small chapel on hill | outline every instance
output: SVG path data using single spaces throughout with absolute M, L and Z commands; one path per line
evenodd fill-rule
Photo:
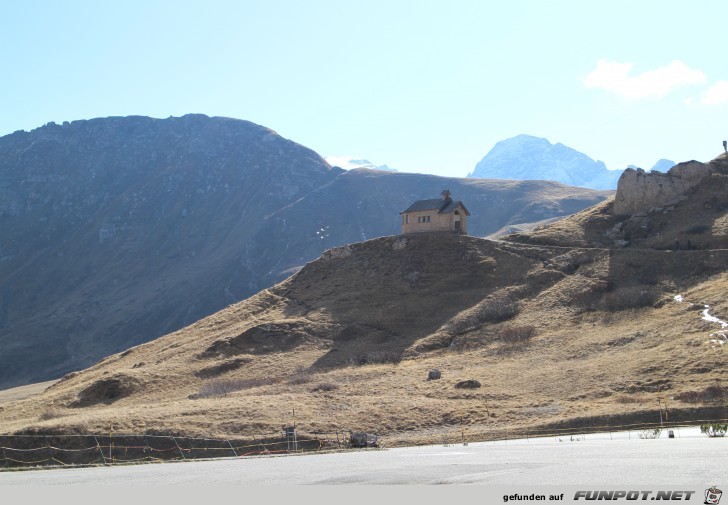
M 440 199 L 417 200 L 401 213 L 402 219 L 402 234 L 426 232 L 449 232 L 461 234 L 467 234 L 467 219 L 470 214 L 462 202 L 453 200 L 450 191 L 446 189 L 442 191 Z

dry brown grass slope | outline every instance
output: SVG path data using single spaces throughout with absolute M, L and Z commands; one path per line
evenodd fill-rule
M 627 217 L 615 217 L 607 201 L 565 219 L 496 241 L 442 234 L 385 237 L 330 250 L 288 280 L 183 329 L 109 357 L 87 370 L 69 375 L 39 395 L 0 405 L 1 433 L 89 433 L 109 430 L 128 433 L 176 433 L 197 436 L 248 437 L 271 434 L 290 421 L 294 406 L 299 431 L 351 429 L 379 432 L 389 444 L 441 440 L 442 435 L 464 432 L 472 439 L 558 426 L 599 426 L 658 421 L 658 401 L 668 400 L 671 421 L 726 419 L 725 356 L 728 338 L 720 325 L 702 318 L 707 304 L 712 315 L 728 320 L 728 205 L 724 204 L 728 178 L 719 171 L 694 188 L 678 204 Z M 466 379 L 480 382 L 479 389 L 463 389 L 455 386 Z M 426 380 L 433 367 L 443 372 L 440 380 Z
M 293 406 L 300 431 L 360 429 L 381 433 L 389 443 L 441 440 L 442 433 L 465 431 L 472 438 L 539 426 L 597 424 L 657 420 L 657 396 L 669 398 L 670 414 L 675 421 L 724 415 L 725 346 L 710 341 L 718 325 L 701 320 L 699 308 L 708 303 L 717 316 L 727 317 L 728 251 L 691 251 L 617 250 L 530 245 L 447 235 L 420 235 L 408 237 L 385 237 L 329 251 L 288 280 L 179 331 L 105 359 L 85 371 L 69 375 L 37 397 L 0 406 L 1 432 L 83 432 L 108 431 L 132 433 L 176 433 L 205 436 L 251 436 L 274 432 L 290 420 Z M 457 389 L 455 383 L 472 378 L 483 384 L 479 389 Z M 442 370 L 442 380 L 426 380 L 431 368 Z M 685 303 L 673 300 L 682 293 Z

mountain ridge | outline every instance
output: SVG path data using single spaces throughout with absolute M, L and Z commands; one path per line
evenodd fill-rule
M 86 366 L 104 356 L 179 329 L 282 280 L 328 248 L 367 238 L 400 233 L 399 212 L 414 200 L 438 195 L 445 185 L 471 199 L 469 208 L 494 219 L 477 221 L 472 229 L 485 235 L 510 222 L 565 215 L 602 200 L 610 194 L 552 184 L 467 181 L 360 169 L 348 172 L 331 167 L 316 152 L 277 135 L 273 130 L 247 121 L 188 114 L 179 118 L 157 119 L 140 116 L 103 118 L 46 126 L 0 138 L 0 348 L 0 388 L 49 379 Z M 522 201 L 521 207 L 498 210 L 504 201 Z
M 604 190 L 615 189 L 622 170 L 609 170 L 602 161 L 596 161 L 585 154 L 558 142 L 553 144 L 546 139 L 524 134 L 500 141 L 488 152 L 467 177 L 472 178 L 490 178 L 524 180 L 552 180 L 570 185 Z M 653 170 L 666 171 L 676 164 L 670 160 L 661 159 L 653 166 Z

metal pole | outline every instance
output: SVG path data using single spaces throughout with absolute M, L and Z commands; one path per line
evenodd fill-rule
M 239 457 L 238 456 L 235 450 L 229 440 L 230 439 L 226 440 L 232 451 L 235 457 Z
M 172 438 L 180 453 L 184 461 L 186 459 L 183 452 L 181 448 L 177 442 L 175 437 L 173 436 L 169 438 Z
M 44 441 L 45 439 L 47 449 L 48 449 L 49 456 L 51 463 L 53 460 L 53 456 L 49 442 L 47 436 L 44 436 Z
M 104 464 L 107 464 L 107 461 L 104 455 L 96 435 L 93 435 L 99 451 L 103 460 Z
M 295 411 L 295 407 L 293 407 L 293 440 L 294 452 L 297 452 L 298 448 L 297 447 L 297 439 L 296 428 Z
M 668 413 L 667 400 L 666 398 L 664 402 L 665 404 L 665 421 L 668 422 L 669 422 Z
M 658 404 L 660 419 L 660 426 L 661 430 L 663 428 L 663 424 L 662 411 L 661 400 L 659 396 L 658 398 Z

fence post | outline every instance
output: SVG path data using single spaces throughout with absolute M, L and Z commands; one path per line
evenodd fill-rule
M 265 454 L 270 452 L 262 442 L 261 439 L 260 441 L 256 435 L 255 438 L 256 440 L 263 450 L 261 454 Z
M 226 440 L 226 441 L 230 447 L 235 457 L 239 457 L 238 456 L 236 452 L 229 439 Z
M 147 458 L 151 459 L 150 460 L 150 461 L 153 459 L 152 454 L 152 450 L 149 444 L 148 438 L 146 434 L 144 436 L 145 447 L 146 445 L 144 452 L 147 453 Z
M 49 442 L 47 436 L 44 435 L 44 438 L 49 455 L 49 461 L 53 462 L 53 456 Z
M 97 447 L 101 455 L 103 461 L 106 466 L 107 462 L 100 445 L 98 441 L 97 436 L 94 434 L 93 436 L 95 441 L 97 445 Z
M 5 446 L 7 442 L 7 437 L 3 437 L 2 440 L 2 446 L 3 458 L 5 462 L 5 468 L 9 467 L 9 462 L 7 457 L 6 450 Z
M 172 436 L 169 438 L 172 438 L 179 451 L 181 455 L 183 460 L 185 460 L 186 459 L 182 450 L 176 440 L 176 437 Z
M 209 451 L 209 445 L 208 441 L 211 440 L 217 442 L 217 439 L 211 439 L 203 438 L 204 447 L 205 459 L 211 459 L 215 456 L 211 456 L 210 454 L 215 454 L 216 447 L 213 447 L 213 452 L 211 453 Z

